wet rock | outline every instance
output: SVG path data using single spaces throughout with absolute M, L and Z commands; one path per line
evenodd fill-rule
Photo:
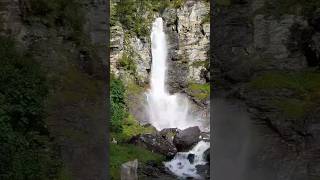
M 190 127 L 184 130 L 179 131 L 175 137 L 174 136 L 173 142 L 176 147 L 178 150 L 179 151 L 184 151 L 189 150 L 192 146 L 198 142 L 199 142 L 200 130 L 198 126 L 194 126 L 196 127 Z
M 166 139 L 172 143 L 173 143 L 174 136 L 180 131 L 179 129 L 175 128 L 167 128 L 162 130 L 158 133 L 162 136 L 162 137 Z
M 210 142 L 210 133 L 208 132 L 201 132 L 199 138 L 201 140 L 206 142 Z
M 197 171 L 199 175 L 205 179 L 210 179 L 210 167 L 207 163 L 206 165 L 200 165 L 196 166 Z
M 206 161 L 208 161 L 209 164 L 210 162 L 210 148 L 208 149 L 204 152 L 203 157 Z
M 121 180 L 138 180 L 137 170 L 138 168 L 138 160 L 136 159 L 137 160 L 127 162 L 121 165 Z
M 188 154 L 187 158 L 191 164 L 194 162 L 195 154 Z
M 173 157 L 177 152 L 177 150 L 176 148 L 171 142 L 164 138 L 159 134 L 141 134 L 143 135 L 133 136 L 129 142 L 129 143 L 134 144 L 138 146 L 143 147 L 150 150 L 150 151 L 165 155 L 165 156 L 169 157 Z
M 143 164 L 138 167 L 138 173 L 139 179 L 144 180 L 162 179 L 165 180 L 175 180 L 176 178 L 172 173 L 167 171 L 163 164 L 158 162 L 153 161 L 149 161 L 144 164 Z

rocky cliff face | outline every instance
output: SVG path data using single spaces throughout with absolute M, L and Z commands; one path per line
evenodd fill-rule
M 145 20 L 145 25 L 149 28 L 151 27 L 152 19 L 161 16 L 164 20 L 167 37 L 168 47 L 168 72 L 167 81 L 170 93 L 186 93 L 194 103 L 195 110 L 203 109 L 204 112 L 208 111 L 209 95 L 208 89 L 209 73 L 209 61 L 208 57 L 209 45 L 209 31 L 210 27 L 209 18 L 209 2 L 203 1 L 188 0 L 178 7 L 166 7 L 160 12 L 153 12 L 151 9 L 145 13 L 149 15 L 149 21 Z M 132 29 L 127 29 L 119 21 L 115 21 L 111 27 L 111 56 L 110 60 L 111 72 L 125 81 L 126 84 L 137 84 L 142 87 L 146 86 L 149 82 L 149 75 L 151 68 L 151 52 L 150 31 L 143 36 L 135 34 Z M 138 102 L 134 103 L 134 107 L 129 108 L 136 117 L 142 121 L 147 117 L 142 117 L 140 113 L 144 105 L 136 105 L 144 101 L 139 93 L 140 98 L 133 98 L 133 100 Z M 118 5 L 114 1 L 113 6 Z M 204 113 L 208 119 L 208 113 Z
M 320 6 L 316 1 L 295 4 L 289 1 L 236 0 L 226 4 L 218 4 L 213 26 L 217 28 L 211 33 L 214 37 L 214 52 L 215 57 L 213 65 L 214 73 L 214 82 L 218 88 L 228 92 L 229 96 L 239 98 L 247 103 L 249 113 L 259 122 L 265 124 L 265 128 L 272 131 L 273 137 L 265 137 L 265 145 L 262 151 L 257 155 L 262 163 L 274 162 L 274 157 L 279 161 L 267 166 L 275 170 L 274 179 L 311 179 L 319 176 L 317 170 L 319 166 L 319 157 L 314 153 L 318 147 L 319 132 L 317 130 L 319 121 L 311 114 L 317 113 L 318 99 L 312 95 L 318 86 L 317 80 L 319 63 L 317 43 L 318 30 L 313 22 L 318 22 L 319 16 L 317 12 Z M 312 82 L 312 89 L 307 85 Z M 308 100 L 309 95 L 314 98 Z
M 50 85 L 50 91 L 46 101 L 46 111 L 47 115 L 46 122 L 51 136 L 58 145 L 65 169 L 65 173 L 76 179 L 106 179 L 106 169 L 108 168 L 106 159 L 107 155 L 107 142 L 106 138 L 107 126 L 106 102 L 103 100 L 106 95 L 106 85 L 104 77 L 104 70 L 107 66 L 107 57 L 105 52 L 107 25 L 105 19 L 107 8 L 105 1 L 84 1 L 80 4 L 70 1 L 64 4 L 65 11 L 61 11 L 54 3 L 61 3 L 61 1 L 51 1 L 9 0 L 0 2 L 1 35 L 13 37 L 21 47 L 20 50 L 37 60 L 41 65 L 43 71 L 45 72 Z M 68 11 L 69 15 L 64 12 Z M 45 10 L 44 14 L 41 10 Z
M 209 7 L 207 2 L 189 0 L 184 3 L 183 6 L 177 9 L 173 8 L 167 8 L 160 14 L 155 12 L 153 18 L 160 16 L 164 18 L 166 26 L 166 30 L 168 38 L 169 60 L 169 73 L 168 80 L 171 87 L 186 86 L 188 81 L 195 81 L 199 83 L 206 83 L 205 71 L 207 70 L 208 58 L 207 54 L 209 49 L 209 33 L 210 25 L 208 20 L 209 14 Z M 151 57 L 151 47 L 149 33 L 144 37 L 137 37 L 137 35 L 130 34 L 130 30 L 124 30 L 121 23 L 117 22 L 117 24 L 111 27 L 111 68 L 112 72 L 119 76 L 124 77 L 129 70 L 121 67 L 121 61 L 124 55 L 132 53 L 132 59 L 136 66 L 136 81 L 143 83 L 148 83 L 148 71 L 150 71 Z M 177 80 L 185 74 L 186 75 L 184 80 Z M 151 22 L 146 22 L 147 26 L 151 27 Z M 181 72 L 177 74 L 173 74 L 173 70 Z M 176 85 L 170 81 L 176 81 Z

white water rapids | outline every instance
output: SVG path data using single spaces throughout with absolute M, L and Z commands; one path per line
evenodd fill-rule
M 163 22 L 162 18 L 157 18 L 154 22 L 152 26 L 151 40 L 152 46 L 152 62 L 150 83 L 151 83 L 150 89 L 146 94 L 148 106 L 147 107 L 147 111 L 149 114 L 149 121 L 158 131 L 167 128 L 172 128 L 185 129 L 194 126 L 198 126 L 201 128 L 202 123 L 193 115 L 189 111 L 189 103 L 187 98 L 180 94 L 169 94 L 166 88 L 166 78 L 167 66 L 166 62 L 167 58 L 167 49 L 166 36 L 163 30 Z M 197 173 L 196 166 L 206 164 L 205 160 L 203 158 L 203 154 L 210 146 L 209 142 L 200 141 L 190 152 L 178 152 L 172 161 L 163 163 L 169 170 L 181 178 L 188 177 L 201 178 Z M 194 161 L 192 164 L 187 158 L 188 154 L 194 154 Z

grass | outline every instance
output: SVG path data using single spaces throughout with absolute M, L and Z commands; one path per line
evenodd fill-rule
M 120 169 L 122 164 L 126 162 L 138 159 L 139 164 L 148 162 L 149 161 L 155 161 L 161 163 L 165 158 L 164 156 L 154 153 L 142 148 L 133 145 L 125 144 L 116 144 L 110 143 L 110 155 L 109 153 L 110 161 L 110 169 L 111 179 L 118 180 L 120 179 Z
M 120 132 L 115 132 L 111 133 L 111 138 L 115 138 L 117 141 L 118 142 L 127 142 L 132 137 L 141 134 L 151 133 L 155 132 L 155 129 L 151 127 L 144 127 L 139 125 L 138 123 L 130 113 L 129 115 L 124 121 L 122 124 L 122 131 Z
M 250 88 L 257 89 L 266 89 L 270 90 L 275 89 L 289 89 L 294 91 L 298 93 L 302 93 L 311 91 L 315 91 L 319 89 L 320 89 L 320 73 L 318 72 L 309 72 L 305 71 L 307 72 L 287 72 L 289 73 L 283 72 L 271 72 L 265 73 L 253 79 L 249 84 Z
M 133 136 L 140 134 L 152 133 L 155 132 L 155 129 L 151 127 L 144 127 L 139 125 L 132 115 L 129 115 L 125 122 L 124 122 L 123 126 L 123 130 L 122 134 L 123 134 L 125 138 L 131 138 Z
M 145 89 L 142 87 L 132 82 L 130 84 L 129 82 L 126 86 L 126 90 L 128 95 L 129 93 L 132 94 L 137 95 L 143 92 L 144 92 Z
M 191 95 L 196 98 L 200 100 L 204 100 L 208 98 L 210 95 L 210 85 L 209 83 L 203 84 L 193 83 L 189 83 L 188 88 L 189 92 L 191 92 Z
M 313 108 L 317 107 L 320 101 L 320 72 L 312 72 L 308 71 L 300 72 L 271 72 L 265 73 L 257 77 L 253 78 L 250 82 L 248 86 L 249 89 L 258 91 L 265 90 L 269 92 L 286 89 L 294 93 L 295 97 L 277 97 L 269 104 L 281 111 L 283 117 L 289 118 L 300 119 L 304 117 L 310 110 L 311 112 Z
M 304 117 L 307 113 L 308 107 L 310 106 L 310 102 L 309 102 L 305 100 L 295 99 L 287 99 L 284 98 L 276 100 L 272 104 L 276 107 L 281 111 L 282 115 L 288 118 L 295 118 L 299 119 Z

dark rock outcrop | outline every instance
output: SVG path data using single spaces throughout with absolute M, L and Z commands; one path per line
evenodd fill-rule
M 162 165 L 164 164 L 159 164 L 158 162 L 150 161 L 146 162 L 146 163 L 139 165 L 138 169 L 139 179 L 144 180 L 159 180 L 157 179 L 166 180 L 175 180 L 176 178 L 176 176 L 172 175 L 172 173 L 167 171 L 167 169 Z
M 200 130 L 198 126 L 194 126 L 196 127 L 190 127 L 186 129 L 179 131 L 175 137 L 174 136 L 173 142 L 176 147 L 178 150 L 179 151 L 184 151 L 188 150 L 194 145 L 198 142 L 199 142 Z
M 206 161 L 208 161 L 209 164 L 210 162 L 210 148 L 208 149 L 204 152 L 203 157 Z
M 177 148 L 170 142 L 166 139 L 161 136 L 162 135 L 156 134 L 141 134 L 143 135 L 139 135 L 132 137 L 129 143 L 137 145 L 145 148 L 153 152 L 154 152 L 165 155 L 165 156 L 169 157 L 173 157 L 177 152 Z
M 194 162 L 195 154 L 188 154 L 187 158 L 191 164 Z

